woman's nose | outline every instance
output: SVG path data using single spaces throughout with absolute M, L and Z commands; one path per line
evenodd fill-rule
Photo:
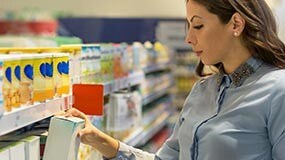
M 186 43 L 191 45 L 195 45 L 197 42 L 192 34 L 190 34 L 189 30 L 188 33 L 185 39 L 185 41 Z

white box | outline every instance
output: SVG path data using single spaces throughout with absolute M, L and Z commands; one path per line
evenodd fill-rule
M 43 160 L 77 160 L 78 148 L 80 143 L 80 139 L 77 135 L 79 130 L 83 128 L 84 126 L 84 120 L 79 118 L 73 117 L 53 117 L 51 120 L 50 124 L 49 131 L 45 148 Z
M 24 145 L 25 156 L 25 160 L 40 160 L 40 140 L 38 136 L 34 136 L 24 137 L 20 135 L 21 136 L 5 137 L 5 141 L 9 143 L 8 141 L 12 142 L 13 143 L 22 142 L 26 145 Z M 1 157 L 0 160 L 2 160 Z M 5 142 L 0 142 L 3 143 Z
M 5 146 L 0 144 L 0 160 L 10 160 L 10 154 L 9 151 L 10 153 L 9 147 Z
M 26 160 L 40 160 L 40 138 L 37 136 L 32 136 L 25 138 L 20 141 L 25 142 L 25 150 Z
M 23 142 L 16 142 L 14 143 L 9 146 L 10 148 L 10 160 L 25 160 L 25 143 Z

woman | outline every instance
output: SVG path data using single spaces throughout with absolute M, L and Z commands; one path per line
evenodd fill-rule
M 94 127 L 82 112 L 72 109 L 67 111 L 66 116 L 74 116 L 85 118 L 86 126 L 79 134 L 83 143 L 91 145 L 102 153 L 106 158 L 123 159 L 159 159 L 166 160 L 170 159 L 195 160 L 280 160 L 285 158 L 285 50 L 285 46 L 276 35 L 276 24 L 269 7 L 264 0 L 188 0 L 186 4 L 187 8 L 187 19 L 189 26 L 186 42 L 190 44 L 201 61 L 197 68 L 198 75 L 203 76 L 203 65 L 210 65 L 218 68 L 218 73 L 203 78 L 196 83 L 186 100 L 178 121 L 171 136 L 155 155 L 135 149 L 112 138 L 98 130 Z

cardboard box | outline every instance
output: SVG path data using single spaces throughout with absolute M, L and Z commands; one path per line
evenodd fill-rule
M 2 146 L 0 143 L 0 160 L 10 160 L 10 151 L 8 146 L 7 148 L 7 146 L 2 144 Z
M 25 143 L 23 142 L 16 142 L 12 144 L 11 143 L 10 150 L 10 160 L 25 160 Z
M 24 144 L 25 160 L 40 160 L 40 141 L 39 137 L 35 136 L 24 137 L 19 135 L 19 136 L 8 137 L 4 140 L 8 143 L 14 143 L 23 142 Z M 1 143 L 6 143 L 2 141 Z M 0 160 L 2 160 L 1 157 Z
M 53 117 L 51 120 L 45 149 L 44 154 L 43 160 L 75 160 L 77 159 L 78 149 L 80 143 L 80 139 L 77 135 L 79 130 L 83 128 L 84 126 L 84 120 L 74 117 Z
M 3 149 L 3 153 L 0 153 L 0 159 L 3 160 L 26 160 L 25 157 L 25 144 L 22 142 L 12 142 L 6 141 L 8 142 L 0 142 L 0 146 L 4 146 L 3 148 L 1 147 L 0 148 L 2 148 L 1 150 Z M 9 155 L 8 157 L 7 151 L 9 151 Z M 8 158 L 10 159 L 7 159 Z
M 26 160 L 40 160 L 40 138 L 37 136 L 30 136 L 32 137 L 28 137 L 21 140 L 23 142 L 25 142 L 25 150 Z

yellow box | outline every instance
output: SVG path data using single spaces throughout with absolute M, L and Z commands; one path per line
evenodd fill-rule
M 7 105 L 5 101 L 6 101 L 6 95 L 9 90 L 10 86 L 11 88 L 11 84 L 8 80 L 7 82 L 7 78 L 5 78 L 5 70 L 7 66 L 4 67 L 5 61 L 6 61 L 8 57 L 4 55 L 1 55 L 0 58 L 0 114 L 1 116 L 6 109 L 7 112 Z M 10 107 L 9 107 L 10 109 L 12 108 Z
M 20 64 L 21 60 L 20 59 L 20 55 L 11 55 L 12 58 L 13 56 L 13 60 L 11 61 L 12 73 L 12 93 L 13 95 L 11 99 L 12 105 L 12 107 L 17 108 L 21 107 L 20 106 L 20 69 L 21 71 Z
M 45 62 L 46 58 L 46 55 L 42 54 L 38 54 L 34 55 L 34 65 L 33 69 L 34 73 L 33 89 L 34 89 L 33 101 L 36 102 L 43 102 L 47 99 L 46 92 L 46 76 L 45 78 L 46 70 L 46 66 Z
M 3 86 L 2 90 L 3 94 L 3 105 L 6 112 L 8 112 L 12 110 L 12 98 L 13 94 L 12 89 L 12 73 L 13 69 L 12 68 L 12 64 L 11 57 L 3 57 L 4 61 L 3 68 L 4 72 L 3 79 Z
M 54 81 L 53 66 L 53 54 L 49 53 L 47 53 L 43 55 L 46 55 L 45 61 L 46 67 L 46 75 L 45 73 L 46 77 L 46 98 L 48 99 L 52 99 L 55 95 Z
M 20 90 L 20 101 L 21 105 L 25 106 L 34 104 L 33 103 L 33 76 L 34 78 L 33 69 L 34 64 L 33 63 L 33 56 L 31 55 L 22 55 L 21 60 L 21 73 Z
M 62 73 L 61 69 L 62 63 L 62 58 L 60 58 L 64 55 L 61 53 L 57 53 L 53 55 L 53 63 L 54 79 L 54 83 L 55 95 L 58 96 L 62 96 L 62 94 L 61 89 L 63 85 L 62 82 Z
M 67 54 L 62 53 L 63 56 L 59 59 L 61 59 L 61 67 L 60 65 L 61 71 L 61 76 L 62 74 L 61 80 L 62 78 L 62 84 L 61 88 L 58 89 L 59 94 L 69 94 L 70 92 L 70 84 L 69 67 L 69 55 Z

